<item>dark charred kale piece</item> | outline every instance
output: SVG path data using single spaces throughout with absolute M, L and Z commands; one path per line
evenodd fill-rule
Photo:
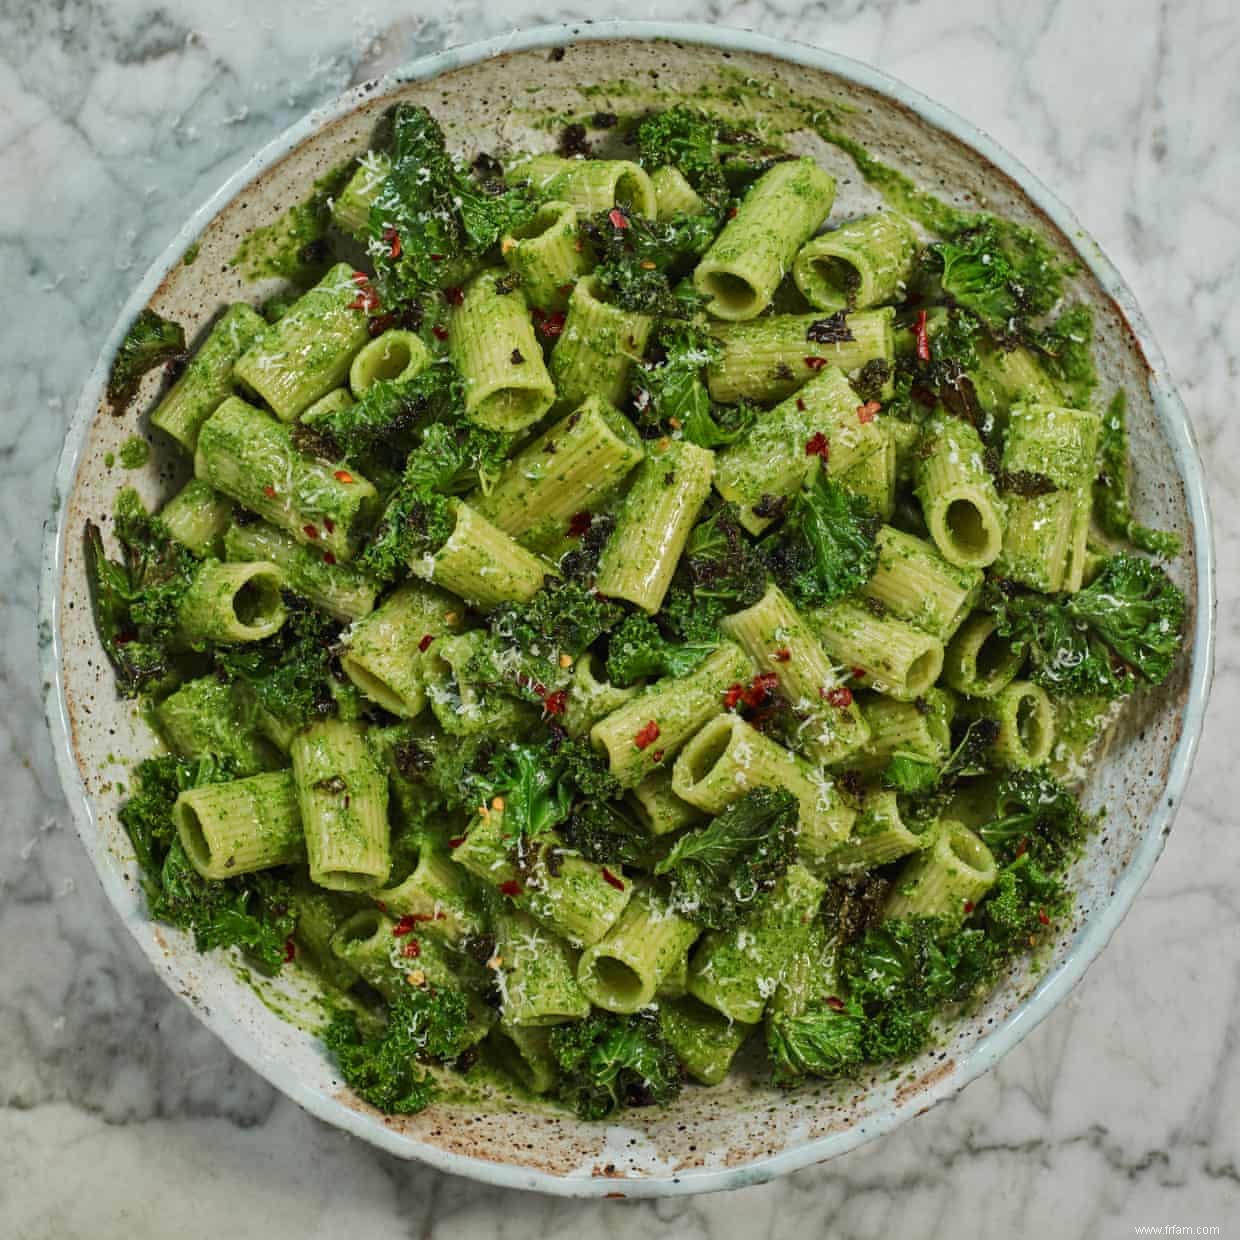
M 632 136 L 644 168 L 651 169 L 667 166 L 675 167 L 711 207 L 717 210 L 727 205 L 732 194 L 749 183 L 780 159 L 788 158 L 787 153 L 765 142 L 756 135 L 729 125 L 719 118 L 687 106 L 679 105 L 643 118 Z
M 530 220 L 536 210 L 533 198 L 523 187 L 511 188 L 493 179 L 481 179 L 447 153 L 443 131 L 427 110 L 419 105 L 400 103 L 392 115 L 392 166 L 370 211 L 370 229 L 378 292 L 383 306 L 389 307 L 414 300 L 428 289 L 440 289 L 463 282 L 506 232 Z
M 721 611 L 730 612 L 750 606 L 762 596 L 766 587 L 765 564 L 740 523 L 736 504 L 725 503 L 694 527 L 686 543 L 683 561 L 696 602 L 704 605 L 719 604 Z
M 640 864 L 650 853 L 651 837 L 644 827 L 631 816 L 618 801 L 588 798 L 579 800 L 562 826 L 560 833 L 565 845 L 597 864 L 617 866 Z
M 854 593 L 867 583 L 878 562 L 876 539 L 881 521 L 868 500 L 852 493 L 821 472 L 815 471 L 794 499 L 782 524 L 764 538 L 759 545 L 774 578 L 795 601 L 806 607 L 819 606 Z
M 184 330 L 180 324 L 165 319 L 150 309 L 143 309 L 132 323 L 119 347 L 111 368 L 106 391 L 113 413 L 119 414 L 133 397 L 143 376 L 154 367 L 183 355 L 187 349 Z
M 656 864 L 654 873 L 669 878 L 673 907 L 710 929 L 727 929 L 737 925 L 765 900 L 794 857 L 799 810 L 794 796 L 785 789 L 756 788 L 735 801 L 704 827 L 691 830 L 679 838 L 669 853 Z
M 1129 458 L 1127 424 L 1127 399 L 1124 389 L 1117 389 L 1104 414 L 1098 454 L 1099 472 L 1094 487 L 1094 513 L 1102 529 L 1109 537 L 1129 542 L 1138 549 L 1163 558 L 1174 558 L 1181 550 L 1180 539 L 1174 534 L 1152 529 L 1132 519 L 1129 497 Z
M 586 1120 L 601 1120 L 627 1106 L 667 1105 L 677 1097 L 681 1088 L 681 1070 L 677 1057 L 663 1037 L 656 1015 L 643 1013 L 627 1016 L 596 1012 L 585 1019 L 553 1027 L 549 1044 L 561 1071 L 556 1095 Z
M 635 612 L 629 615 L 611 635 L 608 648 L 607 675 L 611 683 L 624 687 L 643 679 L 687 675 L 718 646 L 718 633 L 706 640 L 678 642 L 665 637 L 654 620 L 644 614 Z
M 631 312 L 677 318 L 689 317 L 697 300 L 687 292 L 676 294 L 671 286 L 711 244 L 719 222 L 710 214 L 676 215 L 666 221 L 653 221 L 619 207 L 582 220 L 578 228 L 597 260 L 593 275 L 615 304 Z
M 107 558 L 98 526 L 86 523 L 87 565 L 97 626 L 104 648 L 115 668 L 121 694 L 130 697 L 158 684 L 171 671 L 178 648 L 176 637 L 180 604 L 200 564 L 188 550 L 175 541 L 163 521 L 148 514 L 134 490 L 126 488 L 117 497 L 114 513 L 114 531 L 123 553 L 120 563 Z
M 1066 309 L 1045 328 L 1027 330 L 1024 341 L 1036 354 L 1044 370 L 1056 380 L 1068 404 L 1080 408 L 1088 408 L 1092 393 L 1097 384 L 1097 374 L 1092 355 L 1093 317 L 1090 308 L 1082 303 L 1076 303 Z
M 455 1061 L 469 1046 L 469 1006 L 464 994 L 452 988 L 411 986 L 392 1003 L 382 1027 L 364 1030 L 354 1010 L 336 1012 L 323 1033 L 324 1042 L 335 1057 L 344 1079 L 359 1097 L 387 1114 L 411 1114 L 423 1110 L 436 1097 L 435 1079 L 420 1066 L 429 1061 L 443 1063 Z
M 436 421 L 459 425 L 464 422 L 463 384 L 457 370 L 448 363 L 431 365 L 409 380 L 378 380 L 351 406 L 294 425 L 291 432 L 298 447 L 330 460 L 356 460 L 378 451 L 384 457 L 394 454 L 403 459 L 412 447 L 417 432 Z
M 176 797 L 184 790 L 237 778 L 235 769 L 212 758 L 190 761 L 168 756 L 146 759 L 136 767 L 135 788 L 119 815 L 129 835 L 142 870 L 142 882 L 151 916 L 193 933 L 198 950 L 237 947 L 254 966 L 269 974 L 277 972 L 286 958 L 288 941 L 296 923 L 290 909 L 290 886 L 282 871 L 268 871 L 216 882 L 202 878 L 192 866 L 181 845 L 171 815 Z

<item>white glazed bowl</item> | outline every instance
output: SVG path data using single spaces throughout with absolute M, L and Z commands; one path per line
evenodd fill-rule
M 240 1057 L 310 1112 L 395 1154 L 495 1184 L 582 1196 L 675 1194 L 749 1185 L 854 1148 L 953 1094 L 999 1059 L 1064 998 L 1108 940 L 1156 861 L 1184 789 L 1202 723 L 1210 679 L 1214 591 L 1209 519 L 1202 470 L 1189 421 L 1129 290 L 1063 205 L 1019 164 L 967 123 L 875 70 L 829 53 L 740 31 L 648 21 L 537 29 L 425 58 L 381 81 L 360 86 L 300 121 L 258 154 L 197 211 L 131 296 L 82 394 L 61 457 L 46 545 L 41 609 L 46 707 L 65 790 L 107 895 L 162 977 Z M 159 450 L 141 475 L 107 468 L 103 459 L 146 421 L 108 416 L 101 399 L 110 361 L 129 323 L 145 304 L 186 324 L 191 338 L 224 302 L 261 295 L 226 265 L 240 235 L 304 197 L 315 177 L 364 147 L 377 119 L 396 98 L 424 101 L 443 122 L 451 144 L 469 150 L 550 145 L 553 134 L 530 128 L 531 109 L 624 110 L 628 97 L 613 91 L 585 98 L 580 86 L 622 80 L 673 96 L 736 73 L 778 83 L 798 93 L 852 107 L 843 126 L 880 156 L 962 206 L 981 206 L 1040 225 L 1062 251 L 1082 260 L 1074 291 L 1094 306 L 1104 382 L 1130 391 L 1136 509 L 1144 520 L 1184 534 L 1187 551 L 1174 570 L 1189 599 L 1189 640 L 1169 685 L 1128 703 L 1110 751 L 1089 777 L 1088 802 L 1110 807 L 1105 830 L 1078 867 L 1078 909 L 1040 974 L 1017 970 L 949 1040 L 895 1075 L 779 1095 L 762 1085 L 758 1066 L 713 1090 L 690 1088 L 670 1111 L 631 1111 L 610 1127 L 498 1099 L 484 1107 L 437 1105 L 417 1117 L 385 1118 L 348 1095 L 314 1037 L 271 1011 L 280 1004 L 297 1009 L 303 984 L 286 980 L 262 992 L 240 980 L 226 958 L 198 955 L 186 936 L 148 920 L 129 844 L 118 821 L 116 782 L 153 741 L 130 704 L 119 701 L 91 620 L 83 558 L 83 522 L 109 513 L 118 487 L 135 481 L 149 502 L 169 495 L 184 466 Z M 801 144 L 840 175 L 840 210 L 856 209 L 874 197 L 839 152 L 807 136 Z M 132 409 L 148 408 L 160 381 L 150 375 Z M 193 240 L 201 244 L 194 266 L 178 261 Z

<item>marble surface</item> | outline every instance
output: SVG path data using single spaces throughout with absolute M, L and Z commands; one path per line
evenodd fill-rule
M 69 823 L 39 709 L 34 616 L 40 528 L 66 415 L 127 290 L 185 217 L 252 150 L 313 104 L 419 53 L 517 25 L 582 15 L 520 0 L 435 7 L 415 0 L 191 3 L 187 0 L 0 0 L 0 283 L 10 302 L 0 340 L 0 525 L 8 553 L 0 563 L 0 943 L 0 1236 L 30 1240 L 359 1234 L 524 1237 L 669 1235 L 727 1240 L 755 1235 L 1089 1237 L 1131 1234 L 1135 1225 L 1229 1226 L 1240 1213 L 1240 845 L 1233 823 L 1240 787 L 1235 736 L 1240 675 L 1240 426 L 1232 404 L 1240 363 L 1235 307 L 1240 297 L 1240 86 L 1240 8 L 1228 0 L 711 0 L 688 4 L 677 14 L 815 42 L 880 65 L 984 126 L 1060 192 L 1129 278 L 1182 386 L 1210 472 L 1221 568 L 1219 676 L 1195 778 L 1161 864 L 1120 931 L 1079 990 L 995 1071 L 961 1096 L 878 1144 L 771 1185 L 708 1198 L 584 1204 L 495 1191 L 382 1156 L 305 1116 L 226 1052 L 158 982 L 111 914 Z M 638 0 L 624 15 L 672 17 L 673 9 Z

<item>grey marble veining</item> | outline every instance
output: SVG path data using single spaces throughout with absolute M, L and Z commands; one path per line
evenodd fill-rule
M 958 1098 L 876 1145 L 770 1185 L 706 1199 L 582 1204 L 497 1192 L 380 1155 L 305 1116 L 226 1052 L 157 981 L 113 918 L 68 822 L 39 708 L 34 623 L 40 529 L 67 412 L 127 290 L 185 217 L 248 153 L 313 104 L 419 53 L 509 27 L 583 15 L 520 0 L 441 7 L 390 0 L 280 4 L 0 0 L 0 286 L 7 298 L 0 348 L 0 605 L 0 764 L 0 1236 L 27 1240 L 371 1234 L 441 1237 L 682 1236 L 725 1240 L 756 1235 L 1090 1237 L 1131 1234 L 1134 1225 L 1229 1226 L 1240 1212 L 1240 775 L 1235 731 L 1240 724 L 1240 427 L 1233 401 L 1240 370 L 1240 205 L 1240 11 L 1233 0 L 921 0 L 713 0 L 676 10 L 641 2 L 625 16 L 685 16 L 799 38 L 874 62 L 982 125 L 1060 192 L 1125 273 L 1167 354 L 1195 423 L 1210 474 L 1221 572 L 1218 680 L 1196 775 L 1163 859 L 1127 921 L 1076 993 L 996 1070 Z

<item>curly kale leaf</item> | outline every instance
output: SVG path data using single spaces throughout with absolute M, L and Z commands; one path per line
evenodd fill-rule
M 645 828 L 623 809 L 619 802 L 597 799 L 584 799 L 577 802 L 560 832 L 565 844 L 589 860 L 599 864 L 617 866 L 641 864 L 650 853 L 651 837 Z
M 418 446 L 408 456 L 401 480 L 389 499 L 374 535 L 359 557 L 361 567 L 381 582 L 392 582 L 407 572 L 411 563 L 439 549 L 455 527 L 456 511 L 452 496 L 458 495 L 487 478 L 495 476 L 507 458 L 511 437 L 463 422 L 443 421 L 428 425 Z
M 278 870 L 218 881 L 203 879 L 191 865 L 180 843 L 170 814 L 180 791 L 237 777 L 230 765 L 209 759 L 192 762 L 167 755 L 142 761 L 137 768 L 134 793 L 122 807 L 119 816 L 131 839 L 142 870 L 142 881 L 152 917 L 192 932 L 199 950 L 235 947 L 265 973 L 277 973 L 286 957 L 286 946 L 296 923 L 290 909 L 290 886 Z
M 673 292 L 673 284 L 710 245 L 719 224 L 710 214 L 688 215 L 678 214 L 665 221 L 653 221 L 618 206 L 581 222 L 580 231 L 592 249 L 596 262 L 593 274 L 615 304 L 630 312 L 674 318 L 688 318 L 697 304 L 691 290 Z
M 378 290 L 384 306 L 411 301 L 426 291 L 461 283 L 505 233 L 533 218 L 535 202 L 523 188 L 509 188 L 495 180 L 480 181 L 448 154 L 441 127 L 424 107 L 404 103 L 397 105 L 392 118 L 393 143 L 391 169 L 371 208 L 369 227 Z
M 361 458 L 378 450 L 385 455 L 407 453 L 412 446 L 415 433 L 431 423 L 442 422 L 458 424 L 464 422 L 464 397 L 462 380 L 454 367 L 447 363 L 439 363 L 426 368 L 409 380 L 379 380 L 366 390 L 358 400 L 349 406 L 296 423 L 292 429 L 295 443 L 313 449 L 314 454 L 336 460 Z
M 787 157 L 786 153 L 747 131 L 736 129 L 718 118 L 687 106 L 679 105 L 644 117 L 632 135 L 643 167 L 651 169 L 667 166 L 676 168 L 708 204 L 717 209 L 727 205 L 732 192 L 749 183 L 778 160 Z
M 852 493 L 822 473 L 814 472 L 793 502 L 781 526 L 765 537 L 760 545 L 774 578 L 797 603 L 809 607 L 823 605 L 858 591 L 870 578 L 878 562 L 876 538 L 882 522 L 867 499 Z
M 348 1010 L 335 1014 L 323 1033 L 324 1042 L 335 1057 L 346 1083 L 364 1100 L 387 1114 L 411 1114 L 423 1110 L 436 1096 L 435 1080 L 418 1065 L 428 1062 L 452 1062 L 469 1047 L 469 1008 L 465 996 L 451 988 L 411 987 L 390 1006 L 385 1024 L 377 1031 L 363 1031 L 355 1012 Z
M 756 788 L 734 802 L 709 823 L 680 837 L 669 853 L 655 865 L 655 873 L 669 878 L 673 904 L 678 910 L 710 929 L 728 929 L 740 923 L 770 892 L 793 860 L 798 823 L 798 807 L 795 797 L 785 789 Z
M 1125 391 L 1119 388 L 1113 396 L 1104 416 L 1098 454 L 1099 472 L 1094 487 L 1094 513 L 1103 530 L 1109 537 L 1126 541 L 1138 549 L 1163 558 L 1173 558 L 1181 552 L 1180 539 L 1175 534 L 1151 529 L 1132 518 L 1129 496 L 1129 455 L 1127 425 L 1127 400 Z
M 787 1086 L 809 1077 L 831 1078 L 847 1074 L 861 1063 L 865 1056 L 865 1020 L 860 1016 L 839 1007 L 820 999 L 796 1014 L 776 1014 L 768 1020 L 766 1028 L 766 1045 L 776 1084 Z
M 1026 333 L 1026 342 L 1037 354 L 1042 366 L 1058 384 L 1069 404 L 1079 408 L 1087 408 L 1098 379 L 1092 353 L 1093 317 L 1091 309 L 1082 302 L 1067 308 L 1047 327 Z
M 154 367 L 183 355 L 187 349 L 184 330 L 180 324 L 165 319 L 150 309 L 144 309 L 136 318 L 123 339 L 112 365 L 107 385 L 106 394 L 114 413 L 120 413 L 133 397 L 143 376 Z
M 979 834 L 1002 863 L 1027 854 L 1043 865 L 1060 867 L 1077 855 L 1094 821 L 1081 807 L 1076 798 L 1044 769 L 1013 772 L 1002 779 L 997 787 L 995 817 L 978 828 Z
M 1137 556 L 1119 555 L 1108 559 L 1094 582 L 1067 599 L 1066 608 L 1076 621 L 1083 623 L 1148 684 L 1159 685 L 1168 677 L 1182 644 L 1186 605 L 1184 595 L 1161 568 Z
M 718 636 L 708 641 L 679 643 L 664 637 L 656 623 L 642 613 L 632 613 L 611 635 L 606 666 L 608 678 L 615 685 L 625 687 L 645 678 L 688 675 L 718 644 Z
M 299 598 L 289 595 L 285 599 L 288 615 L 285 623 L 276 634 L 259 642 L 216 648 L 217 666 L 224 675 L 244 685 L 255 704 L 289 726 L 299 728 L 336 710 L 331 684 L 335 674 L 334 651 L 340 635 L 340 625 Z
M 692 529 L 686 544 L 683 563 L 689 579 L 694 599 L 701 605 L 718 604 L 721 611 L 734 611 L 750 606 L 762 596 L 766 587 L 766 567 L 762 557 L 750 541 L 739 521 L 739 510 L 735 504 L 726 503 Z
M 556 1094 L 586 1120 L 604 1119 L 626 1106 L 666 1105 L 675 1100 L 681 1089 L 681 1072 L 678 1059 L 662 1035 L 656 1015 L 644 1013 L 626 1016 L 597 1012 L 582 1020 L 553 1027 L 549 1044 L 561 1071 Z
M 170 672 L 178 647 L 179 607 L 199 565 L 195 557 L 173 538 L 163 521 L 148 514 L 134 490 L 124 489 L 117 497 L 114 513 L 114 531 L 124 554 L 121 563 L 107 558 L 98 526 L 86 523 L 87 565 L 98 631 L 107 654 L 114 665 L 122 695 L 131 697 L 156 684 Z
M 942 290 L 956 304 L 976 314 L 996 337 L 1008 338 L 1016 331 L 1021 320 L 1046 313 L 1059 300 L 1063 285 L 1061 267 L 1043 240 L 1031 231 L 992 217 L 982 217 L 978 223 L 929 248 L 930 257 L 940 265 Z
M 954 748 L 942 764 L 928 760 L 922 756 L 898 751 L 892 755 L 882 775 L 883 786 L 897 791 L 904 798 L 903 807 L 907 817 L 921 821 L 936 816 L 945 806 L 961 780 L 983 774 L 990 768 L 989 753 L 998 735 L 998 724 L 990 718 L 977 718 L 968 723 Z

